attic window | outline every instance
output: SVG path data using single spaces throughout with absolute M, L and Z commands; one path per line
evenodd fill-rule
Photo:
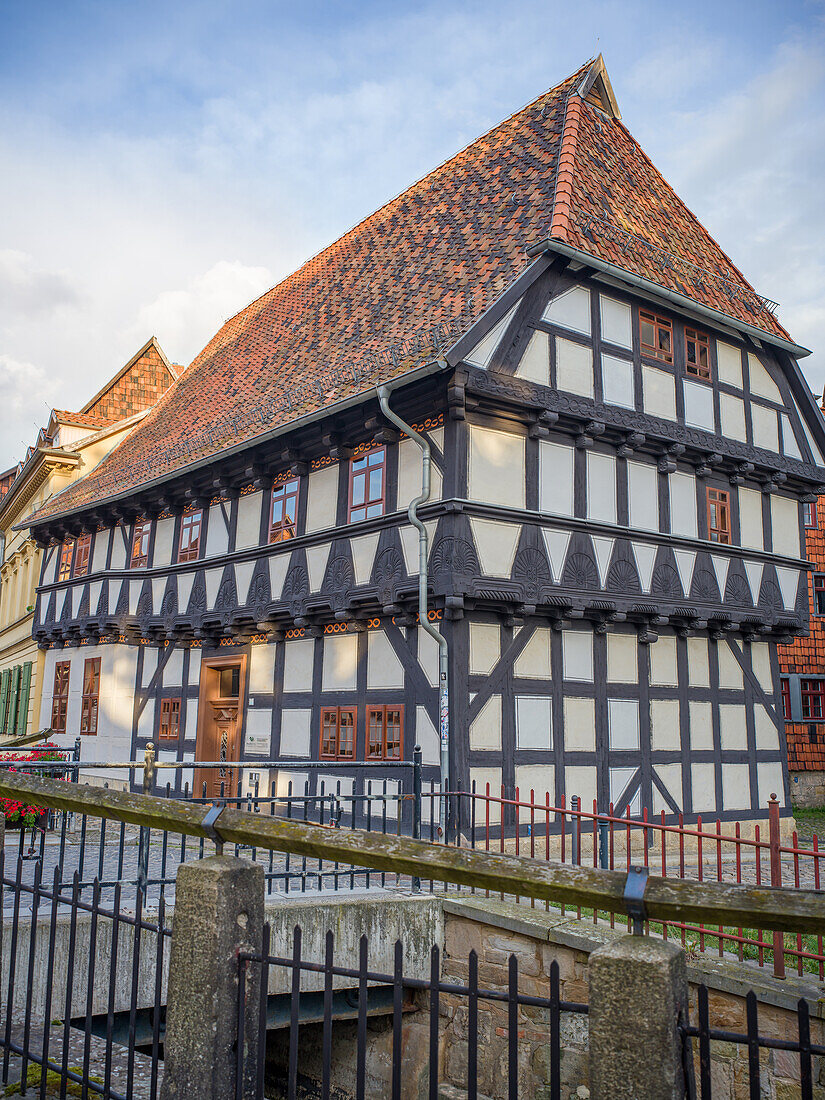
M 709 381 L 711 377 L 709 337 L 704 333 L 693 328 L 685 327 L 686 373 L 695 377 Z
M 664 361 L 673 364 L 673 329 L 670 320 L 648 312 L 640 310 L 640 329 L 641 351 L 643 355 L 647 355 Z

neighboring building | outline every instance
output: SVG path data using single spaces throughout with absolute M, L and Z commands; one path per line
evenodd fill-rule
M 178 376 L 179 371 L 169 364 L 153 337 L 79 413 L 53 410 L 47 427 L 40 431 L 37 441 L 17 467 L 0 476 L 0 537 L 4 541 L 0 571 L 0 737 L 18 736 L 49 724 L 50 714 L 40 714 L 42 671 L 45 655 L 32 638 L 37 583 L 40 577 L 42 554 L 26 527 L 27 518 L 73 482 L 87 475 L 140 421 L 150 407 Z M 76 544 L 67 543 L 62 552 L 61 576 L 82 576 L 89 567 L 89 540 L 79 539 Z
M 803 512 L 807 556 L 813 569 L 808 584 L 810 630 L 807 636 L 797 638 L 791 645 L 779 647 L 781 694 L 787 745 L 791 800 L 798 807 L 825 807 L 825 496 L 805 502 Z
M 555 804 L 577 793 L 586 805 L 730 819 L 763 817 L 773 791 L 787 811 L 788 779 L 778 702 L 778 648 L 808 623 L 801 510 L 824 480 L 825 426 L 797 365 L 802 350 L 659 174 L 623 125 L 601 59 L 587 65 L 419 181 L 226 323 L 171 392 L 94 472 L 43 507 L 30 522 L 45 551 L 33 634 L 46 651 L 44 705 L 65 707 L 67 739 L 95 733 L 85 758 L 133 758 L 152 739 L 166 756 L 183 761 L 225 756 L 230 780 L 236 760 L 279 761 L 260 781 L 304 780 L 300 760 L 328 761 L 309 781 L 361 785 L 351 761 L 410 759 L 416 742 L 423 746 L 429 777 L 438 778 L 439 718 L 435 643 L 416 623 L 419 546 L 405 509 L 420 487 L 420 451 L 383 418 L 374 385 L 392 379 L 392 408 L 429 438 L 435 463 L 432 499 L 420 510 L 430 532 L 429 579 L 432 613 L 449 646 L 451 782 L 517 786 Z M 84 577 L 61 576 L 63 545 L 89 538 L 92 567 Z

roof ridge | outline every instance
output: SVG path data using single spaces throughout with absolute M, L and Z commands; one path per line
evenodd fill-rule
M 565 106 L 564 118 L 556 164 L 556 176 L 554 184 L 552 217 L 549 235 L 553 236 L 557 233 L 567 241 L 572 195 L 572 187 L 575 171 L 582 102 L 575 85 L 569 94 Z

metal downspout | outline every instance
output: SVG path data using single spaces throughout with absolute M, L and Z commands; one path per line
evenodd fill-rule
M 450 733 L 449 709 L 448 653 L 447 640 L 429 621 L 427 608 L 428 560 L 428 534 L 425 526 L 417 514 L 417 508 L 431 497 L 431 457 L 430 446 L 426 439 L 389 407 L 389 398 L 393 388 L 384 383 L 376 388 L 382 412 L 393 424 L 416 442 L 422 453 L 422 490 L 420 495 L 412 500 L 408 508 L 408 517 L 419 533 L 419 625 L 437 642 L 439 649 L 439 710 L 441 789 L 443 794 L 449 790 L 449 755 Z M 446 814 L 447 806 L 445 798 L 442 802 L 441 823 L 446 835 L 447 825 Z

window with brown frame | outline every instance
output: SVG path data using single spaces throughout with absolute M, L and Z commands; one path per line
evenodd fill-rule
M 321 734 L 320 757 L 326 759 L 354 759 L 355 751 L 356 707 L 324 707 L 321 711 Z
M 646 311 L 640 311 L 640 329 L 641 353 L 673 364 L 673 334 L 672 323 L 667 319 Z
M 686 369 L 687 374 L 709 381 L 711 377 L 709 337 L 704 333 L 693 328 L 685 327 Z
M 403 752 L 403 706 L 389 705 L 374 705 L 367 707 L 366 713 L 367 733 L 367 759 L 400 760 Z
M 88 658 L 84 664 L 80 733 L 86 735 L 93 735 L 97 734 L 100 678 L 100 658 Z
M 87 575 L 89 571 L 91 540 L 91 534 L 84 534 L 77 539 L 75 545 L 75 549 L 73 571 L 72 575 L 75 577 L 82 577 Z
M 200 543 L 202 524 L 202 511 L 198 510 L 182 515 L 181 521 L 178 551 L 178 562 L 199 560 Z
M 296 477 L 272 488 L 269 542 L 276 543 L 294 538 L 297 533 L 297 516 L 299 489 L 300 482 Z
M 730 496 L 729 492 L 708 487 L 707 495 L 708 537 L 710 541 L 725 544 L 731 544 L 731 527 Z
M 817 502 L 807 502 L 803 504 L 804 527 L 810 529 L 818 529 L 817 508 Z
M 61 546 L 60 557 L 58 572 L 58 581 L 63 581 L 71 578 L 74 553 L 74 540 L 65 540 Z
M 181 698 L 161 698 L 158 732 L 158 740 L 179 740 L 180 720 Z
M 801 694 L 802 718 L 825 718 L 825 679 L 801 679 Z
M 361 457 L 352 459 L 350 465 L 349 492 L 349 522 L 355 522 L 383 515 L 385 506 L 385 477 L 386 455 L 384 446 L 366 452 Z
M 780 683 L 781 687 L 781 696 L 783 715 L 785 720 L 791 720 L 791 702 L 789 677 L 781 677 Z
M 56 662 L 53 691 L 51 729 L 53 733 L 66 733 L 66 722 L 70 672 L 70 661 Z
M 825 574 L 821 573 L 813 573 L 812 578 L 813 604 L 814 613 L 817 615 L 825 615 Z
M 135 568 L 144 567 L 148 564 L 149 546 L 151 527 L 151 521 L 136 522 L 133 533 L 130 567 Z

